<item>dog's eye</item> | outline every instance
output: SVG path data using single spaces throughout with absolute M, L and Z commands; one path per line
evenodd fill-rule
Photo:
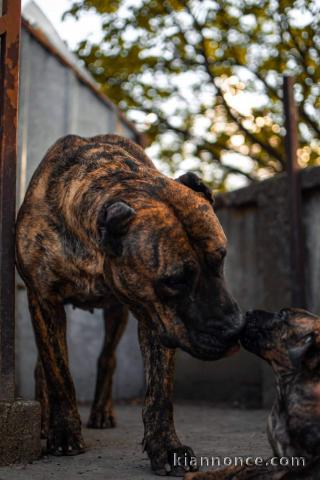
M 184 289 L 187 285 L 187 283 L 183 277 L 177 277 L 173 276 L 171 277 L 167 277 L 162 280 L 163 286 L 173 290 L 180 290 Z
M 157 281 L 156 290 L 159 295 L 165 297 L 174 297 L 186 295 L 191 288 L 193 283 L 192 279 L 184 276 L 167 276 Z
M 195 265 L 189 264 L 185 264 L 182 270 L 173 274 L 166 274 L 157 280 L 155 287 L 156 292 L 161 296 L 165 297 L 169 297 L 186 296 L 193 288 L 195 284 L 197 277 L 197 269 Z
M 207 260 L 209 264 L 216 265 L 222 263 L 225 258 L 227 254 L 227 251 L 225 247 L 223 247 L 216 249 L 214 252 L 209 255 L 208 254 Z
M 224 262 L 227 252 L 226 248 L 222 247 L 221 247 L 207 257 L 207 263 L 209 267 L 211 272 L 220 275 L 223 273 Z
M 226 257 L 227 253 L 227 249 L 224 247 L 220 247 L 222 248 L 217 249 L 216 254 L 219 258 L 221 261 Z
M 278 314 L 280 320 L 286 320 L 288 317 L 288 313 L 287 309 L 282 309 L 281 311 L 280 309 L 279 316 Z

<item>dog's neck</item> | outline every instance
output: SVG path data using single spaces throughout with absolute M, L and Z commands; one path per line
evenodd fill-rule
M 296 379 L 300 374 L 300 372 L 296 370 L 290 370 L 285 372 L 279 373 L 280 372 L 275 372 L 276 387 L 277 391 L 278 402 L 280 403 L 284 400 L 283 399 L 287 397 L 287 393 L 288 387 L 293 384 L 292 383 L 296 381 Z

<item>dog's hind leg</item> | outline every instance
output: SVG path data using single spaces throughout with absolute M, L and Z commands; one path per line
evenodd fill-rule
M 40 357 L 38 354 L 36 366 L 34 371 L 35 383 L 35 396 L 36 400 L 40 403 L 41 407 L 41 438 L 47 438 L 49 429 L 50 411 L 49 399 L 48 392 L 47 383 L 45 378 L 45 374 Z
M 84 449 L 84 443 L 81 434 L 81 423 L 77 408 L 75 390 L 68 366 L 68 360 L 66 334 L 66 317 L 63 305 L 54 299 L 48 301 L 39 297 L 32 291 L 28 290 L 29 307 L 40 357 L 48 389 L 48 395 L 50 407 L 50 419 L 47 445 L 49 453 L 56 455 L 75 455 L 81 453 Z
M 128 317 L 128 308 L 123 304 L 116 302 L 104 309 L 105 338 L 101 352 L 98 359 L 96 386 L 94 400 L 87 426 L 90 428 L 112 428 L 116 426 L 112 400 L 112 386 L 113 376 L 116 365 L 116 358 L 115 354 L 116 348 L 121 338 L 126 326 Z

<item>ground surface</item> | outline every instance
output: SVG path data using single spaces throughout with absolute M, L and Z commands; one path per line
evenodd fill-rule
M 110 430 L 94 430 L 84 429 L 84 437 L 88 448 L 86 453 L 75 457 L 61 457 L 45 456 L 32 464 L 0 468 L 0 480 L 140 480 L 162 478 L 152 475 L 146 454 L 142 452 L 141 443 L 143 432 L 141 417 L 141 407 L 134 405 L 118 405 L 117 410 L 118 428 Z M 192 446 L 197 455 L 230 457 L 237 456 L 269 456 L 270 452 L 265 433 L 265 428 L 267 412 L 260 410 L 251 410 L 219 409 L 206 405 L 186 405 L 175 406 L 176 427 L 182 441 L 186 444 Z M 88 416 L 88 409 L 83 408 L 81 411 L 84 422 Z

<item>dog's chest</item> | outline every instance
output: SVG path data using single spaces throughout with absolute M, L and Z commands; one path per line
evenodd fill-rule
M 86 278 L 82 277 L 76 285 L 72 284 L 71 285 L 65 284 L 63 295 L 65 304 L 70 304 L 75 307 L 90 311 L 96 308 L 102 308 L 109 304 L 110 300 L 114 299 L 114 296 L 102 277 L 92 278 Z
M 276 400 L 273 406 L 270 414 L 268 418 L 267 430 L 269 442 L 273 450 L 275 456 L 281 457 L 285 457 L 293 455 L 293 450 L 290 444 L 290 439 L 288 431 L 287 418 L 281 401 Z
M 69 263 L 69 268 L 65 271 L 64 276 L 58 280 L 61 298 L 65 304 L 71 304 L 75 307 L 87 310 L 91 310 L 95 308 L 102 308 L 112 300 L 114 296 L 108 284 L 104 269 L 103 262 L 92 258 L 92 262 L 84 264 L 83 262 L 76 261 Z

